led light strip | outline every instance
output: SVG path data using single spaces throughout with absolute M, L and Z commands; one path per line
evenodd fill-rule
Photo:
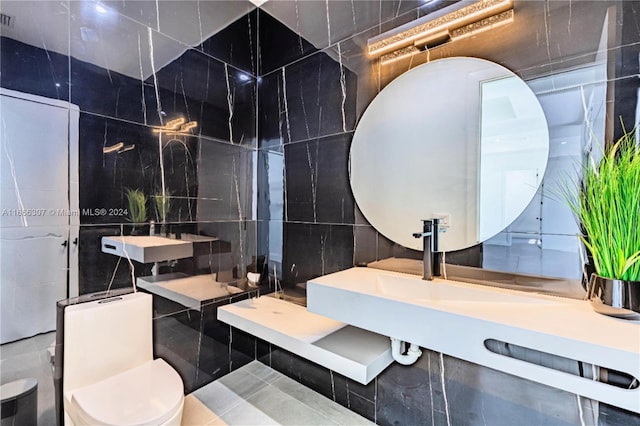
M 421 52 L 420 48 L 425 46 L 441 44 L 448 41 L 470 36 L 478 33 L 513 21 L 513 0 L 482 0 L 471 3 L 467 2 L 460 2 L 467 5 L 438 17 L 426 16 L 368 40 L 367 48 L 369 56 L 376 57 L 382 55 L 382 63 L 386 63 Z

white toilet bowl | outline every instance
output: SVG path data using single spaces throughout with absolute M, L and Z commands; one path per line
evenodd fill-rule
M 126 295 L 67 307 L 64 314 L 64 342 L 63 398 L 65 425 L 82 425 L 139 426 L 161 425 L 172 426 L 181 424 L 184 401 L 184 389 L 182 380 L 176 371 L 162 359 L 152 359 L 152 296 L 144 293 L 132 293 Z
M 91 385 L 85 386 L 68 392 L 65 396 L 68 414 L 74 425 L 111 425 L 115 426 L 126 425 L 146 426 L 165 425 L 169 426 L 180 425 L 184 403 L 183 385 L 179 375 L 163 359 L 156 359 L 137 367 Z

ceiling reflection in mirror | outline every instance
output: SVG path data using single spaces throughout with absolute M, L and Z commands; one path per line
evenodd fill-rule
M 549 149 L 549 139 L 545 115 L 535 96 L 526 84 L 507 69 L 489 61 L 473 58 L 448 58 L 421 65 L 402 75 L 381 91 L 365 112 L 356 129 L 350 153 L 350 180 L 356 202 L 364 215 L 379 232 L 396 243 L 417 250 L 422 250 L 422 241 L 413 238 L 412 233 L 421 229 L 421 219 L 441 218 L 445 225 L 439 241 L 442 251 L 458 250 L 475 245 L 499 233 L 523 211 L 535 195 L 545 170 Z

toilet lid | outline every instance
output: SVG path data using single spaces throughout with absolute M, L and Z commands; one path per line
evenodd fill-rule
M 145 363 L 137 367 L 94 384 L 72 391 L 71 404 L 80 416 L 84 417 L 88 424 L 145 426 L 155 424 L 160 424 L 169 419 L 182 406 L 184 397 L 182 380 L 175 370 L 162 359 L 157 359 Z

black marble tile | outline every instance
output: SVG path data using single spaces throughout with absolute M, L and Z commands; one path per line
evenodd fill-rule
M 200 387 L 230 372 L 230 326 L 217 320 L 217 311 L 218 307 L 228 304 L 228 299 L 207 304 L 201 307 L 201 327 L 200 331 L 202 340 L 198 357 L 199 362 L 196 380 L 194 386 Z
M 271 343 L 268 342 L 256 337 L 256 359 L 267 366 L 271 366 L 271 360 L 270 362 L 271 352 Z
M 228 347 L 230 339 L 230 330 L 228 325 L 222 322 L 217 319 L 217 309 L 221 306 L 228 305 L 228 300 L 223 300 L 206 304 L 201 307 L 202 319 L 202 333 L 220 343 L 228 350 Z
M 367 384 L 365 385 L 348 378 L 344 378 L 346 382 L 346 389 L 350 394 L 354 394 L 359 396 L 367 400 L 372 402 L 376 401 L 377 397 L 378 379 L 376 378 Z
M 153 318 L 155 319 L 171 315 L 188 310 L 185 306 L 179 303 L 164 297 L 160 296 L 156 294 L 152 294 L 153 298 Z M 149 292 L 144 289 L 139 289 L 139 291 L 144 292 Z
M 70 62 L 72 87 L 71 88 L 71 102 L 79 106 L 80 110 L 110 117 L 122 119 L 144 124 L 147 122 L 147 103 L 155 102 L 153 87 L 135 78 L 71 57 Z
M 212 268 L 212 272 L 217 272 L 217 281 L 231 283 L 246 290 L 246 271 L 251 270 L 256 270 L 258 262 L 256 254 L 257 249 L 256 234 L 257 223 L 252 221 L 225 221 L 223 222 L 203 223 L 198 228 L 205 234 L 218 237 L 222 241 L 218 252 L 215 248 L 210 257 L 201 256 L 198 260 L 198 268 Z
M 185 388 L 185 393 L 191 392 L 197 384 L 197 367 L 200 363 L 199 357 L 200 349 L 200 332 L 201 314 L 197 311 L 189 310 L 176 313 L 172 315 L 153 319 L 154 358 L 162 358 L 168 363 L 181 375 Z
M 239 70 L 200 52 L 195 49 L 189 49 L 176 59 L 166 65 L 153 76 L 148 77 L 144 82 L 151 87 L 157 82 L 160 104 L 163 113 L 163 123 L 169 120 L 180 118 L 197 122 L 197 126 L 190 133 L 249 146 L 255 146 L 255 101 L 256 79 L 248 73 Z M 160 126 L 155 93 L 151 93 L 151 99 L 146 101 L 147 113 L 147 123 Z
M 123 214 L 122 209 L 128 208 L 125 193 L 126 189 L 140 189 L 148 196 L 155 193 L 160 184 L 159 150 L 157 138 L 149 127 L 127 122 L 84 113 L 80 115 L 79 132 L 80 192 L 80 207 L 89 211 L 97 209 L 107 209 L 105 214 L 81 215 L 81 223 L 123 223 L 128 221 L 127 214 Z M 126 147 L 133 146 L 132 150 L 104 153 L 104 149 L 121 143 Z M 147 209 L 150 213 L 151 206 L 147 202 Z
M 194 244 L 194 254 L 192 260 L 193 271 L 197 274 L 211 274 L 220 272 L 220 264 L 225 264 L 225 258 L 230 258 L 231 246 L 231 242 L 218 239 L 219 240 Z M 218 228 L 216 223 L 207 223 L 198 225 L 199 235 L 217 237 L 218 233 Z
M 194 385 L 194 389 L 204 386 L 222 377 L 231 371 L 231 364 L 230 359 L 229 346 L 221 343 L 217 340 L 203 334 L 201 337 L 199 358 L 196 373 L 196 377 Z
M 466 266 L 477 267 L 481 268 L 483 263 L 483 244 L 479 244 L 469 248 L 455 251 L 447 252 L 445 255 L 445 262 L 449 264 Z
M 227 220 L 243 220 L 250 219 L 252 215 L 253 189 L 253 168 L 255 152 L 244 147 L 207 140 L 202 140 L 198 156 L 198 194 L 199 202 L 197 214 L 198 221 Z
M 120 226 L 111 226 L 107 227 L 101 226 L 81 226 L 79 230 L 78 248 L 79 294 L 84 294 L 107 290 L 109 287 L 113 289 L 128 287 L 132 287 L 130 264 L 125 259 L 101 252 L 101 240 L 103 236 L 109 236 L 120 235 L 121 231 Z M 150 274 L 150 265 L 143 265 L 133 260 L 134 273 L 136 277 Z
M 360 415 L 371 421 L 381 424 L 377 418 L 376 409 L 376 405 L 374 402 L 364 398 L 354 393 L 349 393 L 349 403 L 348 408 Z
M 349 182 L 348 162 L 351 139 L 351 133 L 337 135 L 286 145 L 285 152 L 286 211 L 287 215 L 286 220 L 313 223 L 326 223 L 349 224 L 354 223 L 354 201 Z
M 638 102 L 638 90 L 640 86 L 637 76 L 640 72 L 640 65 L 638 59 L 640 55 L 640 39 L 637 20 L 640 15 L 640 7 L 634 2 L 622 2 L 617 11 L 622 14 L 621 47 L 612 52 L 615 58 L 615 75 L 616 79 L 614 88 L 615 98 L 614 117 L 616 117 L 614 125 L 614 140 L 616 140 L 624 133 L 624 129 L 628 130 L 638 125 L 636 113 Z
M 0 39 L 0 87 L 21 92 L 67 101 L 69 100 L 69 60 L 68 56 L 16 41 L 3 35 Z
M 377 254 L 378 248 L 377 239 L 378 233 L 372 226 L 354 226 L 354 264 L 359 264 L 364 263 L 364 264 L 378 260 Z
M 258 12 L 258 32 L 259 36 L 258 75 L 263 75 L 292 62 L 317 50 L 316 48 L 298 34 L 261 9 Z M 283 6 L 290 8 L 295 8 L 302 2 L 284 2 Z
M 599 413 L 598 422 L 603 426 L 616 426 L 620 425 L 631 426 L 640 426 L 640 414 L 621 409 L 604 403 L 599 403 Z
M 355 107 L 357 83 L 356 74 L 341 65 L 337 59 L 324 52 L 318 52 L 314 54 L 262 77 L 258 85 L 259 95 L 259 147 L 277 147 L 281 144 L 352 131 L 355 125 Z
M 205 53 L 229 64 L 248 72 L 254 76 L 258 74 L 258 9 L 255 10 L 243 16 L 206 40 L 197 48 Z
M 256 338 L 256 360 L 267 366 L 271 367 L 271 355 L 272 347 L 271 343 L 263 340 L 257 337 Z
M 263 358 L 259 360 L 279 372 L 293 378 L 294 372 L 292 367 L 293 363 L 293 358 L 291 353 L 285 350 L 274 345 L 269 343 L 269 349 L 268 358 L 266 353 Z
M 284 255 L 283 262 L 283 286 L 294 286 L 298 283 L 302 283 L 312 278 L 345 269 L 353 266 L 353 227 L 348 225 L 330 225 L 297 223 L 285 222 L 283 238 Z
M 376 402 L 377 419 L 380 424 L 430 424 L 433 418 L 434 404 L 434 399 L 439 400 L 439 388 L 434 387 L 436 376 L 430 372 L 428 354 L 424 354 L 413 366 L 404 366 L 397 364 L 393 364 L 384 371 L 378 378 L 378 392 Z
M 232 350 L 240 353 L 252 360 L 256 359 L 256 346 L 257 344 L 256 337 L 239 329 L 231 327 L 231 346 Z

